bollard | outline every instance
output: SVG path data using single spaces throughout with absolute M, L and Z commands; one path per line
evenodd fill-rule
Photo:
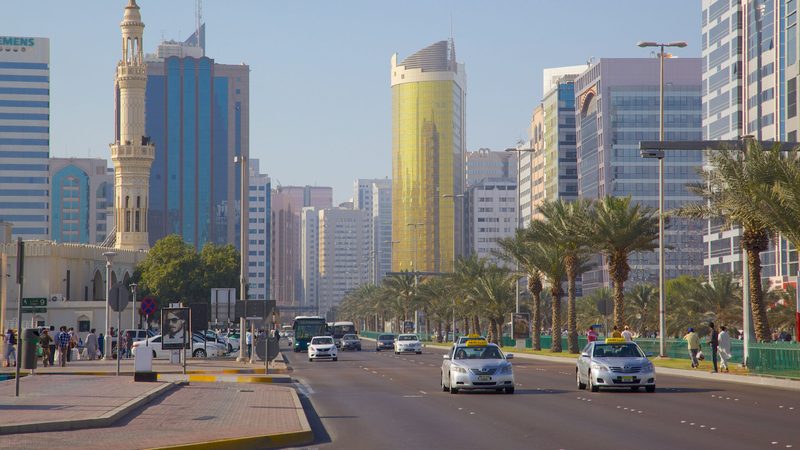
M 23 369 L 33 370 L 37 368 L 37 345 L 39 341 L 39 334 L 38 329 L 26 328 L 23 332 L 20 349 Z

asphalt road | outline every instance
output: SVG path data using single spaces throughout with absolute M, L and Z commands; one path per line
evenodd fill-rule
M 676 449 L 693 447 L 708 449 L 755 449 L 800 448 L 800 395 L 795 391 L 669 376 L 658 376 L 656 393 L 614 390 L 595 393 L 575 388 L 575 366 L 519 358 L 514 360 L 516 394 L 459 392 L 455 395 L 441 391 L 439 379 L 443 350 L 426 349 L 422 355 L 375 352 L 373 343 L 364 340 L 364 352 L 339 352 L 339 360 L 309 363 L 305 353 L 285 352 L 293 368 L 299 392 L 316 437 L 312 448 L 373 449 L 531 449 Z

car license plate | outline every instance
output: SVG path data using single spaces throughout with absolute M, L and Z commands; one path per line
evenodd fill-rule
M 633 382 L 633 376 L 623 376 L 621 377 L 620 377 L 622 382 Z
M 478 377 L 478 381 L 491 381 L 491 376 L 487 375 L 479 375 Z

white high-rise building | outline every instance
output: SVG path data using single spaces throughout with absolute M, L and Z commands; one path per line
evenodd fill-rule
M 301 233 L 300 242 L 301 276 L 303 285 L 302 300 L 302 306 L 307 307 L 313 307 L 319 313 L 318 283 L 319 281 L 319 209 L 313 206 L 303 207 L 301 211 Z
M 494 255 L 494 251 L 499 250 L 496 241 L 502 238 L 513 237 L 516 228 L 517 218 L 517 210 L 515 206 L 517 201 L 517 187 L 516 180 L 509 178 L 485 178 L 470 187 L 468 195 L 469 206 L 467 208 L 470 220 L 469 225 L 469 230 L 465 230 L 470 239 L 470 251 L 479 257 L 486 258 L 499 265 L 508 265 L 504 261 Z
M 248 231 L 248 299 L 265 300 L 270 298 L 270 273 L 271 225 L 270 221 L 271 185 L 270 177 L 266 174 L 260 173 L 259 159 L 250 159 L 249 164 L 249 209 L 248 218 L 249 222 Z
M 50 237 L 49 224 L 49 196 L 48 169 L 49 147 L 49 92 L 49 38 L 0 36 L 0 221 L 12 223 L 13 238 L 34 239 L 46 239 Z
M 370 266 L 368 256 L 370 245 L 370 212 L 361 210 L 338 208 L 327 208 L 319 211 L 319 312 L 325 314 L 340 303 L 347 293 L 368 282 L 370 275 Z
M 391 240 L 392 212 L 391 198 L 392 182 L 389 178 L 383 179 L 358 179 L 354 184 L 354 191 L 353 204 L 354 208 L 369 212 L 370 241 L 369 256 L 371 269 L 370 276 L 370 282 L 375 285 L 379 284 L 387 272 L 391 272 L 391 258 L 392 244 Z

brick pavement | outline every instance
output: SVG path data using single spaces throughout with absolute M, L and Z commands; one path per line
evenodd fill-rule
M 266 434 L 299 432 L 309 428 L 297 396 L 291 388 L 271 385 L 227 383 L 201 383 L 177 388 L 146 406 L 138 409 L 112 427 L 60 432 L 33 433 L 0 436 L 0 448 L 30 449 L 49 448 L 115 449 L 129 449 L 148 448 Z
M 130 377 L 51 375 L 49 376 L 28 376 L 20 379 L 20 397 L 15 397 L 15 383 L 14 379 L 0 382 L 0 422 L 4 425 L 44 421 L 81 419 L 98 417 L 156 388 L 160 383 L 135 383 Z

